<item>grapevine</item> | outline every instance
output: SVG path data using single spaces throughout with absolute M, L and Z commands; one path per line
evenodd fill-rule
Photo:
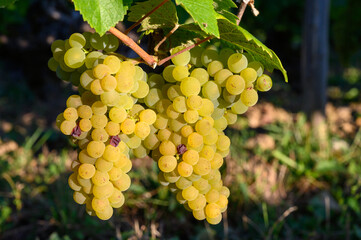
M 220 169 L 223 165 L 225 156 L 229 155 L 231 142 L 224 132 L 227 127 L 237 121 L 237 116 L 244 113 L 258 102 L 260 92 L 269 91 L 272 86 L 272 78 L 264 72 L 266 66 L 257 57 L 245 48 L 240 48 L 229 46 L 211 36 L 195 40 L 193 44 L 175 46 L 170 49 L 169 56 L 160 60 L 148 54 L 123 33 L 112 26 L 108 33 L 101 35 L 97 33 L 74 33 L 67 40 L 55 40 L 51 46 L 53 56 L 48 63 L 49 68 L 62 80 L 67 81 L 78 88 L 78 94 L 70 96 L 66 102 L 66 108 L 58 116 L 56 122 L 61 132 L 69 137 L 79 148 L 77 159 L 71 165 L 73 171 L 68 180 L 69 187 L 74 191 L 73 198 L 76 203 L 84 205 L 87 213 L 102 220 L 107 220 L 112 217 L 114 208 L 120 208 L 125 202 L 123 193 L 131 186 L 131 180 L 128 174 L 132 167 L 131 155 L 142 158 L 148 155 L 157 163 L 159 170 L 158 179 L 161 185 L 167 186 L 175 195 L 177 201 L 190 211 L 197 220 L 206 220 L 211 224 L 218 224 L 227 208 L 230 191 L 223 183 Z M 153 67 L 169 63 L 160 74 L 145 72 L 138 62 L 120 55 L 116 52 L 120 43 L 118 38 L 140 55 L 147 64 Z M 176 25 L 156 46 L 156 51 L 176 32 L 180 25 Z M 148 1 L 159 3 L 156 9 L 172 4 L 168 1 Z M 157 10 L 152 10 L 142 20 Z

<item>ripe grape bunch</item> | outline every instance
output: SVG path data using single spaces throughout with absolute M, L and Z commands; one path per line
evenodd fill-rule
M 258 102 L 258 92 L 267 91 L 272 87 L 272 79 L 263 73 L 264 69 L 261 63 L 253 60 L 251 55 L 226 48 L 221 49 L 213 45 L 195 47 L 172 58 L 172 64 L 164 68 L 162 74 L 146 73 L 134 63 L 115 53 L 119 45 L 118 39 L 111 35 L 105 35 L 101 37 L 96 33 L 73 33 L 68 40 L 57 40 L 52 45 L 53 56 L 48 63 L 49 67 L 62 80 L 69 81 L 78 88 L 79 95 L 71 95 L 66 102 L 66 109 L 56 118 L 57 125 L 63 134 L 70 136 L 71 140 L 79 146 L 78 158 L 72 164 L 73 173 L 69 178 L 69 187 L 74 190 L 74 200 L 79 204 L 85 204 L 87 213 L 103 220 L 109 219 L 113 214 L 113 208 L 119 208 L 125 203 L 123 192 L 130 187 L 131 181 L 127 174 L 132 168 L 130 153 L 139 158 L 150 155 L 159 167 L 159 182 L 174 192 L 177 200 L 199 220 L 206 220 L 211 224 L 218 224 L 222 219 L 222 212 L 226 211 L 228 205 L 229 189 L 223 185 L 220 169 L 230 150 L 230 139 L 223 133 L 227 126 L 236 123 L 238 114 L 242 114 Z M 181 51 L 185 46 L 179 46 L 171 49 L 171 54 Z

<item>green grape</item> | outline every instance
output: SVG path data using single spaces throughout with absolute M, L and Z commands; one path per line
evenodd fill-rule
M 105 105 L 100 101 L 96 101 L 92 104 L 91 108 L 94 115 L 104 115 L 107 111 L 107 106 Z
M 171 60 L 174 65 L 180 66 L 184 66 L 188 64 L 190 60 L 191 56 L 190 52 L 188 51 L 186 51 L 172 58 Z M 183 45 L 175 48 L 174 47 L 171 51 L 171 53 L 172 55 L 184 49 Z
M 93 115 L 90 120 L 92 124 L 93 128 L 104 128 L 106 125 L 108 121 L 107 117 L 104 115 Z
M 135 124 L 134 134 L 139 137 L 139 138 L 144 139 L 150 134 L 150 127 L 148 123 L 141 121 L 140 121 Z
M 76 123 L 77 122 L 73 121 L 64 120 L 60 125 L 60 130 L 63 134 L 68 135 L 72 135 L 70 134 L 74 131 L 72 130 L 76 127 Z
M 90 85 L 90 89 L 93 94 L 96 95 L 102 95 L 100 94 L 104 93 L 104 91 L 102 87 L 99 79 L 96 79 L 92 81 Z
M 180 175 L 180 176 L 184 177 L 188 177 L 192 174 L 193 170 L 193 169 L 192 165 L 189 164 L 183 161 L 179 163 L 177 167 L 178 172 Z
M 215 84 L 216 82 L 219 86 L 224 87 L 226 86 L 226 82 L 229 77 L 233 75 L 233 74 L 230 70 L 226 69 L 222 69 L 216 73 L 214 77 Z
M 201 57 L 201 61 L 203 65 L 203 66 L 207 67 L 209 63 L 213 62 L 211 61 L 219 60 L 219 56 L 217 50 L 213 49 L 207 49 L 203 51 Z
M 206 205 L 206 199 L 204 195 L 200 194 L 199 194 L 197 198 L 195 200 L 191 201 L 188 202 L 189 207 L 193 210 L 196 211 L 203 210 Z
M 215 203 L 219 200 L 220 196 L 219 192 L 217 190 L 213 189 L 211 189 L 205 196 L 207 202 L 210 203 Z
M 202 107 L 203 101 L 201 97 L 197 95 L 192 95 L 188 97 L 186 101 L 187 107 L 192 110 L 198 110 Z
M 168 141 L 163 141 L 159 146 L 159 150 L 162 155 L 175 155 L 177 152 L 176 147 L 173 142 L 166 140 Z
M 227 199 L 230 195 L 230 191 L 226 186 L 222 186 L 222 187 L 219 191 L 221 195 L 224 195 Z
M 120 132 L 120 128 L 119 123 L 113 122 L 114 121 L 109 121 L 105 127 L 105 131 L 111 136 L 115 136 L 119 134 Z
M 175 157 L 173 156 L 162 156 L 158 161 L 158 165 L 160 170 L 166 173 L 171 172 L 175 169 L 177 165 L 177 161 Z
M 97 170 L 92 178 L 92 181 L 94 185 L 98 186 L 102 186 L 108 183 L 110 178 L 108 173 L 106 172 L 99 171 Z
M 216 99 L 220 96 L 221 92 L 221 87 L 218 85 L 213 81 L 208 81 L 207 83 L 202 86 L 202 92 L 203 96 L 211 100 L 215 100 Z
M 211 170 L 211 163 L 207 159 L 200 157 L 197 163 L 193 167 L 194 173 L 201 176 L 207 175 Z
M 93 177 L 95 173 L 96 170 L 93 164 L 85 163 L 84 163 L 79 166 L 78 171 L 79 176 L 85 179 L 89 179 Z
M 150 150 L 154 150 L 159 146 L 160 142 L 155 134 L 149 134 L 148 137 L 146 137 L 143 143 L 146 148 Z
M 89 155 L 86 150 L 83 150 L 79 152 L 78 158 L 81 163 L 84 163 L 95 164 L 96 160 L 97 159 L 90 156 Z
M 160 129 L 157 134 L 157 138 L 161 141 L 164 142 L 162 141 L 166 141 L 170 139 L 172 132 L 170 129 L 166 128 L 164 129 Z
M 133 96 L 140 99 L 140 98 L 144 98 L 148 95 L 149 91 L 149 85 L 144 81 L 138 80 L 138 89 L 134 92 L 132 93 L 132 97 Z
M 126 94 L 120 95 L 115 92 L 114 95 L 115 93 L 114 105 L 116 105 L 118 107 L 122 107 L 127 110 L 129 110 L 133 108 L 134 104 L 133 98 Z
M 220 50 L 219 57 L 220 61 L 222 62 L 224 67 L 227 67 L 227 62 L 229 57 L 233 54 L 234 54 L 234 51 L 232 49 L 226 48 L 224 48 Z
M 157 118 L 155 122 L 154 123 L 154 127 L 156 127 L 158 129 L 163 129 L 167 127 L 168 123 L 168 119 L 167 115 L 163 114 L 157 114 Z
M 58 78 L 65 81 L 69 81 L 71 74 L 70 72 L 67 72 L 62 69 L 60 65 L 59 65 L 56 70 L 56 74 Z
M 158 113 L 162 113 L 166 112 L 167 108 L 173 103 L 169 100 L 167 99 L 163 99 L 159 101 L 156 106 L 156 109 Z
M 223 69 L 223 65 L 222 62 L 216 60 L 211 62 L 210 62 L 207 67 L 207 71 L 211 77 L 214 77 L 217 72 Z
M 134 79 L 137 81 L 146 81 L 147 75 L 143 70 L 141 67 L 137 66 L 135 66 L 135 72 Z
M 195 78 L 198 79 L 201 85 L 201 86 L 205 84 L 209 79 L 209 75 L 207 71 L 203 68 L 195 68 L 191 73 L 191 75 L 190 76 Z
M 198 95 L 201 89 L 201 87 L 199 81 L 195 78 L 191 77 L 187 77 L 181 81 L 180 87 L 182 94 L 188 97 L 192 95 Z
M 171 102 L 172 101 L 177 97 L 180 96 L 183 96 L 181 89 L 179 85 L 174 85 L 170 87 L 169 88 L 167 91 L 167 96 Z
M 206 219 L 205 213 L 203 209 L 201 210 L 195 210 L 192 212 L 195 219 L 199 220 L 203 220 Z
M 203 48 L 199 46 L 196 46 L 190 50 L 191 57 L 190 59 L 190 63 L 196 67 L 202 67 L 202 63 L 201 58 L 202 53 L 204 50 Z
M 90 157 L 97 158 L 101 157 L 103 155 L 105 148 L 105 144 L 103 142 L 99 141 L 90 141 L 87 146 L 87 152 Z
M 245 81 L 241 76 L 237 75 L 233 75 L 228 78 L 227 79 L 226 84 L 226 88 L 228 92 L 229 93 L 233 95 L 237 95 L 241 94 L 245 87 Z
M 258 99 L 258 94 L 256 90 L 252 88 L 247 88 L 241 93 L 241 97 L 240 99 L 244 105 L 246 105 L 248 107 L 254 106 L 257 103 Z
M 206 98 L 203 98 L 202 101 L 202 105 L 200 109 L 198 111 L 199 115 L 202 116 L 209 116 L 213 113 L 214 109 L 214 105 L 212 101 Z
M 76 174 L 75 172 L 71 174 L 68 179 L 68 184 L 71 189 L 75 191 L 80 191 L 82 187 L 78 182 L 77 179 L 77 172 Z
M 93 67 L 94 63 L 99 57 L 103 55 L 101 52 L 95 51 L 93 51 L 88 54 L 87 55 L 85 61 L 85 66 L 89 69 Z
M 224 115 L 225 119 L 227 120 L 227 124 L 230 125 L 235 124 L 237 120 L 237 114 L 235 114 L 231 112 L 226 112 Z
M 192 109 L 185 111 L 183 118 L 184 116 L 184 119 L 187 123 L 192 124 L 198 121 L 199 117 L 198 111 L 196 110 L 190 110 Z
M 121 97 L 117 91 L 114 90 L 112 91 L 105 92 L 100 95 L 100 99 L 103 104 L 107 106 L 114 106 L 118 105 L 119 102 L 121 102 Z
M 130 175 L 127 175 L 123 170 L 123 173 L 119 179 L 115 181 L 112 181 L 113 184 L 115 188 L 116 188 L 121 191 L 125 191 L 129 188 L 131 184 L 131 180 L 129 176 Z M 131 163 L 130 160 L 129 162 Z
M 189 76 L 189 74 L 188 67 L 186 66 L 176 66 L 173 70 L 172 74 L 174 79 L 177 81 L 180 81 L 185 78 Z
M 192 126 L 188 125 L 184 125 L 186 126 L 183 126 L 181 130 L 181 135 L 184 137 L 188 137 L 193 131 L 194 133 L 194 128 L 193 130 Z
M 96 128 L 98 129 L 94 129 L 91 134 L 92 140 L 97 141 L 105 142 L 109 139 L 109 135 L 108 134 L 104 128 Z
M 150 88 L 156 88 L 160 89 L 164 84 L 165 83 L 164 81 L 164 77 L 163 79 L 162 75 L 158 74 L 153 74 L 149 77 L 148 81 L 147 81 Z
M 203 136 L 204 136 L 208 135 L 212 128 L 212 126 L 211 122 L 210 122 L 206 119 L 202 119 L 198 121 L 195 126 L 196 131 Z
M 194 187 L 192 186 L 190 186 L 182 190 L 182 194 L 183 198 L 187 200 L 187 201 L 191 201 L 195 200 L 198 196 L 199 195 L 199 191 Z
M 230 140 L 227 136 L 223 135 L 219 135 L 218 138 L 216 145 L 217 143 L 217 149 L 219 149 L 221 151 L 225 151 L 229 149 L 230 145 Z
M 161 90 L 155 88 L 151 88 L 147 96 L 144 99 L 144 103 L 150 108 L 155 108 L 156 104 L 163 98 Z
M 259 77 L 258 78 L 256 84 L 258 90 L 263 92 L 268 91 L 272 88 L 272 80 L 268 75 L 264 74 Z
M 52 57 L 51 57 L 48 62 L 48 67 L 51 71 L 56 72 L 57 68 L 59 65 L 59 63 Z
M 183 197 L 181 192 L 177 192 L 176 196 L 176 200 L 179 202 L 177 203 L 184 204 L 187 202 Z
M 77 108 L 82 105 L 82 101 L 80 96 L 78 95 L 72 95 L 67 99 L 66 104 L 66 106 L 69 107 Z
M 165 180 L 170 183 L 174 183 L 177 182 L 180 177 L 179 173 L 176 171 L 172 171 L 167 173 L 166 172 L 162 173 L 164 177 Z
M 118 49 L 119 45 L 119 39 L 113 35 L 111 34 L 107 35 L 108 37 L 108 41 L 106 47 L 105 46 L 104 51 L 109 52 L 114 52 Z
M 186 102 L 186 98 L 183 96 L 179 96 L 175 98 L 174 97 L 173 103 L 173 107 L 176 111 L 180 113 L 184 113 L 187 109 Z
M 149 152 L 148 151 L 143 145 L 140 145 L 138 148 L 134 149 L 133 150 L 133 155 L 137 158 L 142 158 L 146 157 Z
M 222 108 L 218 107 L 214 109 L 214 111 L 211 116 L 214 120 L 216 120 L 222 117 L 223 117 L 223 116 L 225 112 L 225 108 Z
M 257 76 L 259 77 L 263 74 L 264 70 L 264 67 L 260 62 L 254 61 L 252 63 L 251 61 L 248 65 L 248 68 L 252 68 L 257 72 Z
M 73 194 L 73 198 L 76 203 L 81 204 L 85 204 L 88 198 L 87 194 L 83 192 L 79 191 L 80 192 L 76 191 Z
M 126 119 L 122 122 L 120 127 L 122 132 L 123 132 L 123 133 L 128 135 L 133 133 L 135 129 L 135 121 L 132 119 L 126 118 L 128 119 Z
M 64 56 L 65 52 L 65 42 L 62 40 L 57 40 L 53 42 L 51 46 L 51 50 L 53 54 L 54 59 L 59 63 Z
M 67 66 L 73 68 L 77 68 L 81 67 L 84 63 L 85 58 L 85 54 L 82 49 L 77 47 L 73 47 L 66 51 L 65 55 L 64 56 L 64 61 Z
M 186 178 L 181 176 L 175 183 L 176 187 L 181 190 L 182 190 L 191 186 L 192 184 L 192 182 L 187 179 Z
M 248 108 L 243 102 L 240 98 L 238 101 L 234 103 L 234 104 L 233 106 L 232 104 L 231 111 L 236 114 L 241 114 L 245 113 L 248 109 Z
M 221 214 L 216 217 L 214 218 L 211 218 L 207 216 L 206 219 L 209 224 L 215 225 L 221 222 L 222 218 L 222 215 Z
M 196 148 L 202 145 L 203 143 L 203 139 L 202 135 L 201 135 L 198 133 L 195 132 L 191 133 L 188 137 L 188 138 L 187 142 L 190 147 Z
M 169 128 L 172 129 L 173 132 L 179 132 L 184 125 L 186 125 L 186 121 L 185 123 L 183 116 L 180 116 L 176 119 L 171 119 L 169 123 Z
M 111 75 L 108 75 L 106 76 L 100 80 L 101 87 L 103 91 L 111 91 L 115 90 L 115 89 L 117 86 L 117 82 L 116 78 Z
M 227 126 L 227 122 L 226 118 L 222 116 L 222 117 L 216 120 L 215 120 L 214 124 L 214 128 L 218 130 L 220 132 L 224 130 Z
M 256 70 L 255 70 L 252 68 L 246 67 L 248 68 L 243 69 L 240 74 L 243 79 L 244 79 L 247 84 L 253 83 L 257 78 L 257 74 Z
M 169 66 L 165 67 L 162 74 L 163 74 L 163 77 L 166 81 L 171 83 L 176 82 L 176 81 L 173 76 L 173 70 L 174 70 L 176 66 L 174 65 L 167 65 Z
M 92 71 L 90 70 L 86 70 L 85 72 L 81 74 L 80 79 L 80 83 L 83 88 L 87 90 L 90 90 L 91 82 L 95 80 L 95 78 Z
M 98 50 L 103 50 L 108 45 L 109 39 L 108 35 L 104 34 L 105 35 L 101 36 L 97 33 L 93 33 L 90 39 L 90 43 L 92 47 Z
M 229 58 L 227 63 L 228 67 L 228 69 L 234 73 L 239 73 L 244 69 L 247 67 L 248 61 L 246 57 L 243 54 L 239 53 L 233 53 Z
M 207 205 L 205 209 L 206 216 L 212 219 L 212 218 L 216 218 L 221 215 L 221 212 L 219 206 L 215 203 L 211 203 L 207 204 Z
M 78 33 L 76 33 L 72 34 L 69 38 L 69 43 L 71 47 L 76 47 L 81 48 L 85 46 L 86 40 L 84 36 L 82 34 Z
M 80 79 L 81 73 L 77 72 L 72 72 L 69 78 L 69 81 L 75 86 L 79 86 L 80 84 Z M 80 90 L 79 91 L 80 93 Z
M 108 161 L 103 158 L 98 158 L 95 163 L 95 168 L 96 166 L 97 171 L 106 172 L 111 171 L 109 170 L 113 168 L 113 162 Z
M 208 189 L 209 185 L 208 181 L 206 179 L 202 178 L 199 179 L 193 182 L 193 186 L 201 192 L 207 189 Z
M 102 79 L 103 78 L 111 73 L 111 71 L 110 67 L 104 64 L 99 64 L 93 68 L 93 76 L 98 79 Z

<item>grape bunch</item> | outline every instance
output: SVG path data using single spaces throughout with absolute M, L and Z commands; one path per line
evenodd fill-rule
M 216 44 L 203 47 L 199 46 L 171 58 L 172 64 L 164 68 L 162 74 L 146 73 L 139 67 L 115 53 L 119 43 L 113 35 L 85 34 L 74 33 L 67 41 L 57 40 L 52 45 L 53 58 L 49 59 L 49 68 L 57 73 L 58 77 L 78 87 L 79 95 L 71 95 L 66 103 L 67 107 L 57 118 L 57 124 L 62 133 L 69 136 L 80 148 L 78 159 L 72 163 L 73 174 L 69 177 L 69 185 L 74 191 L 74 200 L 80 204 L 86 204 L 87 212 L 104 220 L 112 217 L 113 209 L 123 205 L 124 199 L 122 192 L 128 189 L 131 181 L 127 174 L 131 169 L 130 153 L 139 158 L 149 155 L 157 164 L 159 168 L 158 178 L 161 185 L 167 186 L 175 194 L 177 201 L 190 211 L 197 220 L 205 219 L 211 224 L 218 224 L 222 219 L 222 214 L 227 208 L 230 191 L 223 183 L 220 170 L 230 150 L 230 140 L 223 131 L 230 125 L 237 121 L 237 115 L 244 113 L 258 102 L 258 93 L 270 90 L 272 86 L 272 79 L 264 73 L 264 66 L 259 62 L 254 60 L 250 54 L 238 52 L 228 48 L 219 49 Z M 179 46 L 171 49 L 171 55 L 180 51 L 185 47 Z

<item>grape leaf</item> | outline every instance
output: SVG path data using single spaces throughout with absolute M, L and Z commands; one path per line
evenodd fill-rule
M 82 15 L 84 20 L 88 22 L 101 36 L 112 27 L 114 27 L 118 22 L 123 20 L 126 13 L 133 0 L 95 0 L 91 1 L 87 0 L 73 0 L 75 6 L 75 10 L 79 10 Z
M 213 6 L 213 0 L 201 0 L 203 1 L 195 0 L 176 0 L 177 4 L 182 6 L 191 16 L 201 29 L 208 34 L 213 35 L 217 37 L 219 37 L 219 32 L 216 18 L 217 14 Z
M 16 1 L 17 0 L 0 0 L 0 8 L 4 8 L 10 5 Z
M 238 17 L 231 12 L 232 7 L 233 8 L 235 8 L 238 6 L 231 0 L 214 0 L 213 4 L 214 8 L 219 15 L 227 19 L 232 22 L 236 23 L 236 22 L 238 19 Z M 220 18 L 219 16 L 218 18 Z
M 242 49 L 246 50 L 255 60 L 261 62 L 264 66 L 267 71 L 271 72 L 275 69 L 280 70 L 283 74 L 285 81 L 288 82 L 288 78 L 287 73 L 277 55 L 270 49 L 252 35 L 247 31 L 241 27 L 225 19 L 218 19 L 218 26 L 220 30 L 220 39 L 229 45 L 235 48 Z M 200 36 L 207 37 L 204 33 L 199 27 L 193 23 L 189 24 L 185 24 L 180 27 L 178 31 L 186 31 L 199 34 Z
M 160 28 L 165 28 L 167 27 L 172 28 L 178 23 L 178 19 L 177 15 L 176 8 L 173 2 L 168 1 L 148 17 L 142 21 L 140 31 L 145 31 L 154 30 Z M 153 9 L 163 1 L 161 0 L 149 0 L 149 1 L 137 3 L 131 7 L 128 16 L 128 21 L 136 22 Z
M 225 19 L 218 19 L 218 26 L 220 30 L 220 38 L 225 41 L 245 50 L 253 56 L 256 60 L 261 62 L 267 70 L 271 72 L 275 69 L 280 70 L 283 74 L 285 81 L 288 82 L 288 78 L 287 73 L 277 55 L 251 34 L 240 26 L 236 25 Z

